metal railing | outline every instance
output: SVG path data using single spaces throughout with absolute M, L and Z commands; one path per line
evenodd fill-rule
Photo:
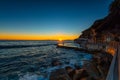
M 116 54 L 114 56 L 110 67 L 109 70 L 106 80 L 120 80 L 120 43 L 118 43 L 117 48 Z

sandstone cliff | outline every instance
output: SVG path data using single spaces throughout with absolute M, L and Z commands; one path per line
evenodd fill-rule
M 84 37 L 82 38 L 90 36 L 91 30 L 94 29 L 96 33 L 96 36 L 99 36 L 97 35 L 101 36 L 105 33 L 109 32 L 110 33 L 116 36 L 120 36 L 120 0 L 114 0 L 110 6 L 108 16 L 105 17 L 105 18 L 98 20 L 96 20 L 92 26 L 84 31 L 83 31 L 81 36 L 79 37 Z

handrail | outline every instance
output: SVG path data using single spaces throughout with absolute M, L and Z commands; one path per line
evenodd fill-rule
M 120 46 L 118 42 L 116 54 L 114 56 L 110 66 L 108 74 L 106 80 L 120 80 Z

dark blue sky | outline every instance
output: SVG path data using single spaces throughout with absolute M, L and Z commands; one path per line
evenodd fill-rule
M 108 13 L 108 9 L 110 4 L 112 1 L 113 0 L 0 0 L 0 33 L 16 33 L 35 34 L 50 34 L 52 35 L 57 33 L 70 34 L 68 35 L 72 34 L 79 35 L 81 31 L 85 30 L 86 29 L 92 25 L 95 20 L 105 17 Z

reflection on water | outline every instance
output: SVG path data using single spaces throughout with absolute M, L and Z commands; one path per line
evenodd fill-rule
M 57 58 L 60 59 L 63 64 L 68 62 L 70 59 L 74 59 L 80 62 L 82 60 L 87 60 L 85 59 L 89 60 L 91 57 L 91 55 L 89 54 L 85 54 L 81 52 L 77 51 L 64 49 L 56 48 L 56 46 L 51 44 L 58 43 L 55 41 L 14 41 L 16 42 L 12 41 L 0 41 L 0 45 L 30 45 L 34 44 L 35 45 L 42 44 L 40 45 L 45 44 L 49 44 L 49 43 L 52 45 L 45 46 L 31 47 L 15 48 L 0 49 L 0 80 L 17 80 L 19 79 L 19 75 L 23 75 L 32 67 L 34 67 L 35 71 L 34 73 L 36 73 L 40 75 L 44 74 L 46 69 L 50 67 L 51 66 L 51 62 L 53 58 Z
M 58 44 L 58 46 L 64 46 L 64 44 Z

